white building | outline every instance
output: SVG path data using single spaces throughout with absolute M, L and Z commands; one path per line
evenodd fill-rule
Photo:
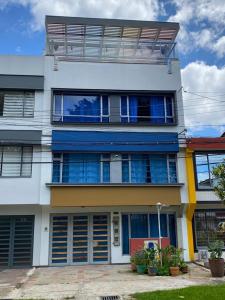
M 189 200 L 186 182 L 185 148 L 179 134 L 184 128 L 183 107 L 181 89 L 180 64 L 174 53 L 176 36 L 180 26 L 175 23 L 60 17 L 47 16 L 46 21 L 46 54 L 40 57 L 26 56 L 0 56 L 0 233 L 0 265 L 11 266 L 33 265 L 37 266 L 94 263 L 128 263 L 130 253 L 137 243 L 147 239 L 158 239 L 159 235 L 156 211 L 156 202 L 168 205 L 161 210 L 161 233 L 164 243 L 170 243 L 184 248 L 185 259 L 189 261 L 189 248 L 187 234 L 186 210 L 189 204 Z

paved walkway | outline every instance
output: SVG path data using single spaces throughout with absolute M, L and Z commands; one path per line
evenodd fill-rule
M 18 289 L 23 281 L 24 280 L 27 278 L 27 273 L 31 270 L 27 269 L 0 269 L 0 297 L 1 299 L 5 299 L 8 294 L 9 293 L 14 289 Z
M 129 295 L 138 292 L 150 291 L 177 288 L 201 284 L 210 284 L 225 283 L 225 278 L 221 279 L 211 279 L 209 271 L 199 266 L 192 264 L 190 267 L 190 273 L 176 277 L 150 277 L 147 275 L 139 275 L 131 272 L 128 265 L 98 265 L 78 266 L 37 268 L 29 278 L 22 284 L 20 288 L 15 288 L 7 295 L 8 299 L 77 299 L 75 300 L 98 299 L 100 296 L 119 295 L 124 297 L 121 299 L 129 299 Z

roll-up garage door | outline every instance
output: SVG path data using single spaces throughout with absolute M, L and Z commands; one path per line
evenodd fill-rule
M 34 216 L 0 216 L 0 267 L 19 267 L 28 266 L 32 265 L 33 247 L 33 238 L 34 220 Z

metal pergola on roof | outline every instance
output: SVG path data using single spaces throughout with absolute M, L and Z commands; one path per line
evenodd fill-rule
M 179 30 L 179 23 L 146 21 L 112 19 L 86 18 L 51 16 L 46 16 L 46 55 L 54 55 L 58 60 L 77 61 L 109 62 L 132 63 L 159 63 L 163 64 L 167 63 L 171 58 L 175 58 L 174 47 L 175 49 L 175 39 Z

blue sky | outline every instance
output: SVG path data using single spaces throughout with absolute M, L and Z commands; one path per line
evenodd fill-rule
M 225 6 L 225 0 L 118 0 L 47 0 L 0 0 L 0 55 L 10 54 L 15 55 L 41 55 L 44 50 L 45 37 L 44 26 L 44 18 L 46 14 L 91 17 L 100 17 L 136 19 L 180 22 L 181 29 L 177 39 L 182 72 L 182 80 L 184 88 L 187 92 L 183 94 L 185 110 L 185 119 L 191 135 L 219 135 L 225 128 L 218 125 L 225 124 Z

